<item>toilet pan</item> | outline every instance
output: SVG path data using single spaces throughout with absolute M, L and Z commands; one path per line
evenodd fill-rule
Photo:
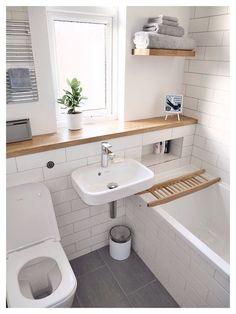
M 40 244 L 34 246 L 11 254 L 7 262 L 7 298 L 9 307 L 22 307 L 26 308 L 41 307 L 58 307 L 68 302 L 72 304 L 74 295 L 76 288 L 76 283 L 74 275 L 71 269 L 66 256 L 60 243 L 49 240 Z M 56 289 L 50 293 L 52 294 L 40 299 L 35 299 L 32 292 L 34 282 L 32 283 L 33 280 L 29 280 L 29 276 L 27 276 L 27 272 L 19 277 L 22 270 L 27 263 L 31 262 L 31 266 L 28 266 L 29 270 L 31 268 L 33 263 L 36 258 L 44 260 L 51 260 L 55 263 L 59 270 L 59 273 L 49 278 L 52 288 L 54 284 Z M 22 284 L 24 284 L 28 283 L 32 295 L 28 294 L 27 298 L 22 291 Z M 37 281 L 49 273 L 44 273 L 44 269 L 39 269 L 36 278 Z M 37 286 L 34 292 L 37 293 Z
M 60 243 L 60 238 L 50 194 L 47 188 L 43 184 L 37 183 L 27 184 L 8 189 L 7 196 L 7 299 L 8 307 L 27 308 L 66 307 L 70 307 L 72 304 L 77 285 L 76 279 L 69 262 Z

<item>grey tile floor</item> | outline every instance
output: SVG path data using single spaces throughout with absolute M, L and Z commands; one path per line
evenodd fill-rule
M 100 308 L 127 307 L 139 307 L 166 308 L 178 307 L 178 305 L 149 269 L 133 250 L 130 257 L 123 261 L 117 261 L 111 258 L 109 254 L 109 247 L 107 246 L 70 261 L 73 270 L 77 279 L 77 289 L 73 305 L 73 307 L 96 307 Z

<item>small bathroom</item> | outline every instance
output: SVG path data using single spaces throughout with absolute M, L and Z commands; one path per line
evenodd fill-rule
M 117 308 L 128 312 L 129 308 L 150 309 L 232 309 L 233 299 L 230 295 L 230 230 L 230 207 L 230 130 L 232 122 L 230 118 L 230 22 L 231 6 L 202 3 L 165 3 L 153 0 L 151 5 L 142 1 L 136 4 L 122 3 L 118 1 L 90 3 L 57 0 L 46 3 L 26 4 L 21 1 L 5 5 L 4 31 L 6 56 L 2 69 L 5 68 L 6 120 L 6 209 L 5 213 L 6 231 L 4 266 L 5 283 L 2 295 L 4 308 L 78 308 L 82 309 Z

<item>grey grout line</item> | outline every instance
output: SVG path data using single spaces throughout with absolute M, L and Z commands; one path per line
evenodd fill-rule
M 82 275 L 78 275 L 78 278 L 77 276 L 76 280 L 81 278 L 85 277 L 85 276 L 97 271 L 99 269 L 103 267 L 106 267 L 107 268 L 104 262 L 104 265 L 102 265 L 93 270 L 86 273 Z M 81 308 L 86 308 L 85 304 L 84 306 L 82 300 L 80 300 L 79 295 L 77 293 L 78 285 L 76 291 L 75 295 L 79 304 Z M 78 281 L 77 284 L 79 284 Z
M 102 255 L 99 251 L 98 249 L 97 251 L 99 255 L 103 261 L 108 270 L 111 274 L 113 278 L 118 285 L 121 290 L 122 291 L 124 295 L 127 300 L 128 304 L 132 307 L 133 307 L 131 303 L 129 301 L 128 297 L 126 293 L 123 289 L 118 280 L 114 274 L 110 267 L 106 262 Z
M 97 267 L 91 271 L 88 272 L 82 275 L 78 275 L 78 279 L 83 278 L 88 275 L 104 267 L 108 270 L 119 287 L 123 293 L 128 303 L 132 308 L 134 307 L 132 303 L 132 302 L 129 301 L 129 296 L 130 296 L 134 294 L 138 291 L 144 288 L 157 281 L 159 280 L 154 276 L 156 278 L 149 282 L 133 291 L 128 293 L 125 292 L 119 282 L 111 268 L 108 264 L 103 256 L 99 250 L 99 248 L 97 251 L 100 257 L 104 263 L 103 265 Z M 77 293 L 77 289 L 76 292 L 75 296 L 77 300 L 78 305 L 83 308 L 85 307 L 80 299 L 78 294 Z M 167 290 L 163 287 L 162 291 L 160 292 L 163 294 L 169 294 Z M 135 254 L 139 257 L 136 252 L 133 251 L 133 254 Z M 145 267 L 149 268 L 145 265 Z
M 185 70 L 184 73 L 197 74 L 205 76 L 209 76 L 212 77 L 210 76 L 225 77 L 229 77 L 231 76 L 217 74 L 213 74 L 201 73 L 190 71 L 186 72 Z M 190 85 L 187 83 L 185 83 L 185 85 Z M 205 60 L 198 60 L 201 61 L 207 61 Z M 228 63 L 227 60 L 226 63 Z
M 104 262 L 106 266 L 110 272 L 112 276 L 115 280 L 122 291 L 127 298 L 127 295 L 125 291 L 123 289 L 115 275 L 112 271 L 110 267 L 106 262 L 101 253 L 98 251 L 98 252 L 100 256 Z
M 99 252 L 98 252 L 100 256 L 103 260 L 111 274 L 114 279 L 123 293 L 129 305 L 133 308 L 133 306 L 129 300 L 127 293 L 126 293 L 120 284 L 118 280 L 113 272 L 109 266 L 106 262 L 101 253 Z
M 155 281 L 159 281 L 158 280 L 154 275 L 155 279 L 149 282 L 143 286 L 138 288 L 135 290 L 129 293 L 127 296 L 135 294 L 136 292 L 142 289 L 155 282 Z
M 188 32 L 188 35 L 190 35 L 198 33 L 198 34 L 201 33 L 214 33 L 225 32 L 230 31 L 230 28 L 226 28 L 228 29 L 213 30 L 196 31 L 194 31 Z
M 84 274 L 80 275 L 78 273 L 78 278 L 81 278 L 96 271 L 101 268 L 107 266 L 104 264 L 100 266 L 99 266 L 92 270 Z
M 84 274 L 77 277 L 81 277 L 93 272 L 94 271 L 104 266 L 105 266 L 105 262 L 103 260 L 102 258 L 102 260 L 104 263 L 104 264 L 99 266 L 92 270 L 87 272 L 87 273 Z M 84 255 L 80 256 L 72 260 L 70 261 L 72 261 L 76 259 L 78 259 Z M 97 250 L 87 253 L 89 254 L 93 253 Z M 85 255 L 87 255 L 86 253 Z
M 104 260 L 104 264 L 105 263 L 112 274 L 114 278 L 117 282 L 119 286 L 127 298 L 129 297 L 127 296 L 137 291 L 138 290 L 143 288 L 149 284 L 155 281 L 156 280 L 158 279 L 154 276 L 155 278 L 156 279 L 152 280 L 144 285 L 129 293 L 128 294 L 124 291 L 115 275 L 108 264 L 106 262 L 104 258 L 103 258 L 101 253 L 99 252 L 98 252 L 103 260 Z M 131 251 L 136 255 L 137 255 L 138 258 L 140 258 L 135 251 Z M 146 267 L 150 270 L 145 264 L 144 263 L 145 267 Z
M 79 306 L 80 306 L 81 308 L 82 304 L 80 300 L 78 295 L 77 294 L 77 288 L 76 290 L 75 297 Z

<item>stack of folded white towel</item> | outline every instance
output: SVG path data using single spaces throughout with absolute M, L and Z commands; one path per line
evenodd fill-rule
M 184 33 L 184 28 L 181 26 L 179 26 L 178 19 L 177 17 L 168 16 L 164 15 L 160 15 L 160 16 L 148 19 L 147 23 L 143 27 L 143 31 L 135 33 L 133 41 L 134 41 L 136 48 L 153 48 L 174 49 L 178 49 L 191 50 L 195 48 L 195 43 L 193 39 L 187 37 L 183 37 Z

